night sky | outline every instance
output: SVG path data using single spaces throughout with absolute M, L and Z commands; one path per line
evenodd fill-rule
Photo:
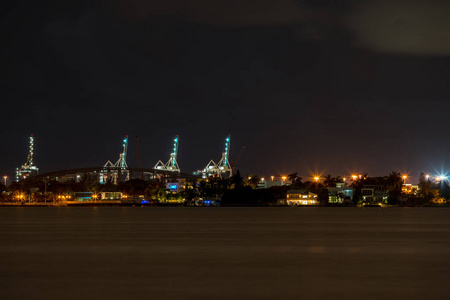
M 450 169 L 450 143 L 448 131 L 450 104 L 450 1 L 377 1 L 287 0 L 269 1 L 201 0 L 181 1 L 13 1 L 2 9 L 0 58 L 1 74 L 1 123 L 0 172 L 13 177 L 14 170 L 26 161 L 29 133 L 35 136 L 35 161 L 42 173 L 70 168 L 99 166 L 118 159 L 124 134 L 130 137 L 128 165 L 136 167 L 135 136 L 140 138 L 141 166 L 150 168 L 159 160 L 168 161 L 173 137 L 180 134 L 179 161 L 182 172 L 190 173 L 205 166 L 212 159 L 218 161 L 223 151 L 226 134 L 231 134 L 231 158 L 235 159 L 245 142 L 246 147 L 237 166 L 243 174 L 280 175 L 295 172 L 304 177 L 315 173 L 341 175 L 366 172 L 373 176 L 385 175 L 394 170 L 417 177 L 420 171 L 436 173 Z

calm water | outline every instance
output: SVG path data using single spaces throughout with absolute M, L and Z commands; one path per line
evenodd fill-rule
M 450 209 L 438 208 L 154 208 L 123 208 L 119 207 L 85 208 L 0 208 L 0 299 L 198 299 L 450 299 Z

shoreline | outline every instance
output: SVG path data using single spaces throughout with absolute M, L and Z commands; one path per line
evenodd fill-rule
M 119 201 L 110 201 L 104 202 L 96 201 L 98 202 L 81 203 L 77 202 L 69 203 L 27 203 L 5 202 L 0 202 L 0 207 L 190 207 L 194 208 L 203 207 L 263 207 L 278 208 L 282 207 L 303 208 L 379 208 L 449 208 L 449 205 L 418 205 L 414 206 L 396 205 L 300 205 L 296 206 L 282 205 L 241 205 L 205 206 L 197 205 L 199 206 L 192 206 L 164 204 L 151 204 L 129 203 L 123 203 Z

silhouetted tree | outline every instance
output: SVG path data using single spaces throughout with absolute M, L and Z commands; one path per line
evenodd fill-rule
M 247 185 L 253 188 L 254 189 L 256 188 L 258 184 L 261 180 L 259 176 L 257 175 L 249 175 L 247 179 L 244 180 L 245 185 Z
M 240 172 L 241 171 L 237 170 L 236 174 L 231 177 L 230 179 L 232 186 L 234 183 L 234 188 L 239 188 L 243 186 L 243 179 L 240 174 Z
M 133 179 L 123 182 L 122 182 L 118 185 L 117 190 L 126 194 L 131 195 L 141 195 L 145 194 L 145 191 L 149 184 L 145 181 L 141 179 Z
M 296 172 L 288 175 L 288 178 L 291 183 L 291 185 L 290 185 L 292 189 L 301 189 L 302 187 L 302 178 L 298 176 L 298 173 Z

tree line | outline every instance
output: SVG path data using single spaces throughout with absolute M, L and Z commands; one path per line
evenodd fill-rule
M 395 205 L 399 204 L 414 205 L 443 205 L 450 199 L 450 189 L 448 181 L 444 180 L 438 182 L 430 179 L 421 173 L 419 179 L 419 190 L 412 192 L 404 190 L 403 179 L 400 173 L 394 171 L 385 176 L 371 177 L 366 173 L 350 180 L 329 174 L 323 177 L 305 181 L 295 172 L 287 176 L 289 184 L 281 186 L 273 186 L 269 188 L 259 189 L 258 186 L 261 182 L 261 177 L 257 175 L 250 175 L 243 178 L 238 170 L 232 177 L 226 179 L 218 178 L 211 178 L 207 180 L 187 181 L 184 188 L 176 192 L 172 192 L 166 188 L 162 180 L 158 179 L 147 180 L 133 179 L 115 185 L 110 182 L 100 184 L 97 177 L 92 175 L 84 175 L 77 181 L 60 182 L 56 181 L 37 180 L 32 177 L 24 181 L 12 183 L 8 188 L 0 183 L 1 201 L 39 201 L 53 200 L 59 195 L 68 195 L 78 192 L 90 192 L 97 194 L 104 192 L 120 192 L 131 197 L 135 195 L 144 195 L 146 199 L 151 200 L 158 204 L 177 203 L 188 205 L 192 205 L 196 199 L 215 199 L 220 201 L 222 205 L 280 205 L 280 200 L 286 199 L 287 190 L 299 190 L 316 194 L 320 205 L 327 205 L 329 197 L 328 188 L 335 187 L 337 183 L 344 183 L 353 189 L 353 205 L 360 204 L 362 200 L 361 190 L 368 185 L 376 185 L 388 192 L 388 204 Z

